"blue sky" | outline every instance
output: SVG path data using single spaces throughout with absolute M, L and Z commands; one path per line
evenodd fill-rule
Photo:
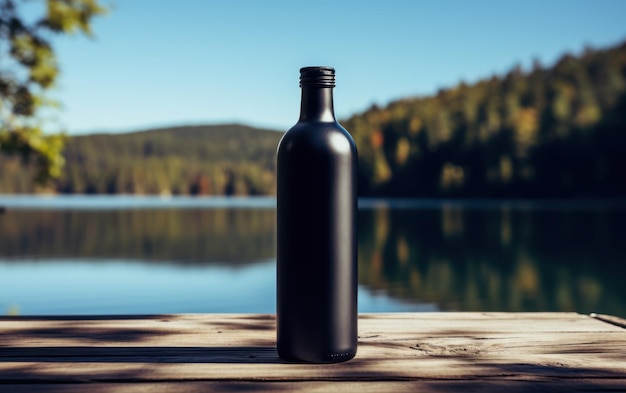
M 287 129 L 298 119 L 299 106 L 298 69 L 308 65 L 330 65 L 336 68 L 335 110 L 341 119 L 375 104 L 383 106 L 395 99 L 417 95 L 427 95 L 463 80 L 469 83 L 496 73 L 502 74 L 518 62 L 527 68 L 535 57 L 549 66 L 564 52 L 580 53 L 585 46 L 606 47 L 626 39 L 626 1 L 527 0 L 523 1 L 420 1 L 414 0 L 357 1 L 201 0 L 117 0 L 113 3 L 102 0 L 112 8 L 110 14 L 94 22 L 94 39 L 75 36 L 54 38 L 62 73 L 51 96 L 63 103 L 54 124 L 73 134 L 131 131 L 160 126 L 236 122 L 277 129 Z

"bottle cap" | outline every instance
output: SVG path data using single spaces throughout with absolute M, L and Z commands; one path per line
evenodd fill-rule
M 331 67 L 323 66 L 316 66 L 312 67 L 304 67 L 300 69 L 300 87 L 306 86 L 309 87 L 335 87 L 335 69 Z

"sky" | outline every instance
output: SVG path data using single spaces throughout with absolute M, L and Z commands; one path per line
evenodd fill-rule
M 527 69 L 535 58 L 548 67 L 565 53 L 579 54 L 586 45 L 600 48 L 614 45 L 626 39 L 626 1 L 534 0 L 517 1 L 463 0 L 308 1 L 252 0 L 101 0 L 111 11 L 93 22 L 93 39 L 77 35 L 52 39 L 62 71 L 57 84 L 49 96 L 61 102 L 62 108 L 48 119 L 51 126 L 65 130 L 71 135 L 99 132 L 123 132 L 178 125 L 238 123 L 285 131 L 298 120 L 300 94 L 298 85 L 299 67 L 315 65 L 333 66 L 336 70 L 335 111 L 339 119 L 364 111 L 373 104 L 384 106 L 395 99 L 433 94 L 440 88 L 451 87 L 463 80 L 468 83 L 497 74 L 502 75 L 518 63 Z

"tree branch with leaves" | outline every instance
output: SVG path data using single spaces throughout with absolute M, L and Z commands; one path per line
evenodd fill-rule
M 43 132 L 43 121 L 40 115 L 42 108 L 55 106 L 54 102 L 46 98 L 45 92 L 53 87 L 59 73 L 58 63 L 51 43 L 52 37 L 60 35 L 83 34 L 92 36 L 91 25 L 93 18 L 106 13 L 106 8 L 96 0 L 45 0 L 45 11 L 43 16 L 31 21 L 24 17 L 22 13 L 25 0 L 0 0 L 0 153 L 11 154 L 19 154 L 26 162 L 33 163 L 36 167 L 36 182 L 41 185 L 60 176 L 64 163 L 62 152 L 65 138 L 64 133 L 48 135 Z

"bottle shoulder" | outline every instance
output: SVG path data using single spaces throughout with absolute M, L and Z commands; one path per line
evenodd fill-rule
M 284 151 L 295 152 L 293 151 L 308 150 L 331 151 L 337 154 L 356 154 L 356 146 L 349 132 L 336 122 L 299 122 L 286 132 L 281 139 L 278 149 L 279 154 Z

